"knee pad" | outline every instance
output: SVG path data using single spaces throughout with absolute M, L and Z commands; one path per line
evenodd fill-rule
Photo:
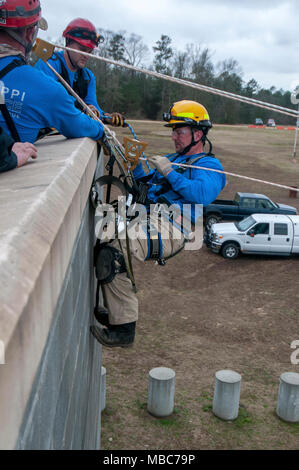
M 98 280 L 101 284 L 106 284 L 112 282 L 116 275 L 127 271 L 123 254 L 117 249 L 112 247 L 107 244 L 103 244 L 96 247 L 95 252 L 95 266 L 96 276 Z

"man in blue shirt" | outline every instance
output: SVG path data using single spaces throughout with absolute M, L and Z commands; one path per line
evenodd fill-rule
M 207 136 L 209 130 L 212 126 L 207 110 L 200 103 L 184 100 L 173 104 L 170 109 L 163 117 L 167 122 L 166 126 L 172 128 L 172 137 L 175 147 L 176 153 L 165 157 L 157 156 L 149 158 L 155 168 L 146 175 L 140 162 L 133 172 L 137 183 L 147 184 L 148 189 L 145 213 L 156 213 L 151 210 L 161 203 L 169 207 L 177 205 L 181 214 L 185 216 L 185 207 L 192 209 L 187 215 L 194 224 L 198 216 L 197 205 L 206 205 L 214 201 L 226 184 L 226 180 L 220 161 L 211 153 L 212 146 Z M 131 286 L 127 268 L 128 251 L 126 245 L 119 235 L 119 238 L 100 246 L 96 259 L 96 268 L 97 276 L 102 285 L 104 304 L 108 314 L 101 308 L 95 310 L 95 315 L 99 322 L 107 328 L 101 329 L 96 326 L 91 326 L 91 332 L 100 343 L 108 347 L 127 347 L 132 345 L 134 340 L 136 323 L 138 316 L 138 301 L 136 295 Z M 149 259 L 156 259 L 159 263 L 177 254 L 185 245 L 185 233 L 173 217 L 173 224 L 162 218 L 146 219 L 144 233 L 139 229 L 144 227 L 139 221 L 137 216 L 129 242 L 132 257 L 141 261 Z M 173 166 L 173 163 L 186 164 L 192 167 L 186 168 Z M 210 146 L 208 153 L 204 152 L 204 146 L 207 141 Z M 107 268 L 110 263 L 112 267 L 107 275 Z M 199 169 L 194 166 L 199 166 L 207 169 Z M 102 266 L 106 268 L 104 273 Z
M 17 141 L 34 143 L 41 128 L 54 127 L 63 135 L 69 138 L 89 137 L 97 141 L 103 136 L 103 126 L 83 113 L 74 106 L 75 101 L 60 84 L 30 66 L 26 64 L 26 57 L 31 50 L 35 41 L 39 27 L 46 28 L 46 22 L 42 18 L 39 0 L 8 0 L 0 7 L 0 69 L 1 91 L 5 99 L 5 108 L 9 112 L 0 114 L 0 126 Z
M 81 18 L 76 18 L 70 22 L 64 31 L 63 36 L 66 41 L 66 46 L 77 51 L 60 51 L 54 54 L 48 61 L 51 66 L 55 69 L 93 111 L 106 123 L 116 126 L 123 126 L 124 122 L 123 117 L 118 113 L 107 114 L 98 105 L 96 93 L 96 83 L 94 75 L 91 70 L 85 67 L 88 60 L 87 56 L 80 54 L 80 52 L 92 53 L 103 37 L 98 35 L 95 26 L 88 20 Z M 40 58 L 34 66 L 56 80 L 59 80 L 53 71 Z M 81 110 L 81 105 L 76 101 L 76 106 Z

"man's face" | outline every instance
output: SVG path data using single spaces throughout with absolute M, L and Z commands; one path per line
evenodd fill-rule
M 76 42 L 71 42 L 68 47 L 78 50 L 79 52 L 74 52 L 68 51 L 70 57 L 72 62 L 73 66 L 78 69 L 80 68 L 84 68 L 89 58 L 88 57 L 81 54 L 80 53 L 80 51 L 90 53 L 92 53 L 93 49 L 83 46 L 80 44 Z
M 191 128 L 188 126 L 184 126 L 186 127 L 181 127 L 174 129 L 173 128 L 172 139 L 174 141 L 175 149 L 178 153 L 184 150 L 192 141 L 192 135 Z M 194 133 L 194 140 L 197 141 L 201 139 L 202 133 L 200 130 L 195 130 Z

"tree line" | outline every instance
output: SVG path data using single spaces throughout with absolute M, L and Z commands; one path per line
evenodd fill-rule
M 290 117 L 264 109 L 180 85 L 133 71 L 90 59 L 88 66 L 95 74 L 97 82 L 97 93 L 100 105 L 106 112 L 116 111 L 124 112 L 127 118 L 162 119 L 162 113 L 167 112 L 173 102 L 183 99 L 188 99 L 198 101 L 205 105 L 214 123 L 247 124 L 254 123 L 256 117 L 262 118 L 265 123 L 268 118 L 274 118 L 277 124 L 294 124 L 294 120 Z M 213 63 L 211 50 L 207 47 L 196 44 L 188 44 L 183 51 L 173 47 L 171 38 L 166 35 L 161 35 L 152 48 L 154 57 L 149 61 L 150 49 L 143 41 L 142 37 L 133 33 L 129 34 L 125 31 L 115 32 L 108 30 L 98 29 L 105 39 L 99 48 L 99 55 L 138 67 L 142 67 L 175 77 L 192 81 L 205 85 L 289 108 L 296 108 L 290 102 L 290 91 L 278 90 L 273 86 L 269 89 L 262 88 L 253 77 L 246 83 L 242 77 L 242 69 L 236 60 L 229 58 L 217 63 Z

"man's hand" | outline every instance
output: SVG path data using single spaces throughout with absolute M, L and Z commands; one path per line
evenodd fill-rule
M 163 175 L 165 178 L 172 170 L 172 165 L 168 158 L 167 157 L 159 156 L 151 156 L 153 157 L 148 157 L 148 160 L 152 163 L 159 173 Z
M 99 119 L 101 119 L 101 116 L 99 111 L 96 107 L 92 105 L 88 105 L 88 106 Z M 92 118 L 94 117 L 92 116 L 91 116 Z
M 124 118 L 120 113 L 114 112 L 115 113 L 107 114 L 106 113 L 107 123 L 109 124 L 116 127 L 125 127 L 125 123 Z
M 18 164 L 16 165 L 19 167 L 23 166 L 28 160 L 30 157 L 34 159 L 38 158 L 37 157 L 37 149 L 33 144 L 26 142 L 24 143 L 15 143 L 12 147 L 12 151 L 17 157 Z

